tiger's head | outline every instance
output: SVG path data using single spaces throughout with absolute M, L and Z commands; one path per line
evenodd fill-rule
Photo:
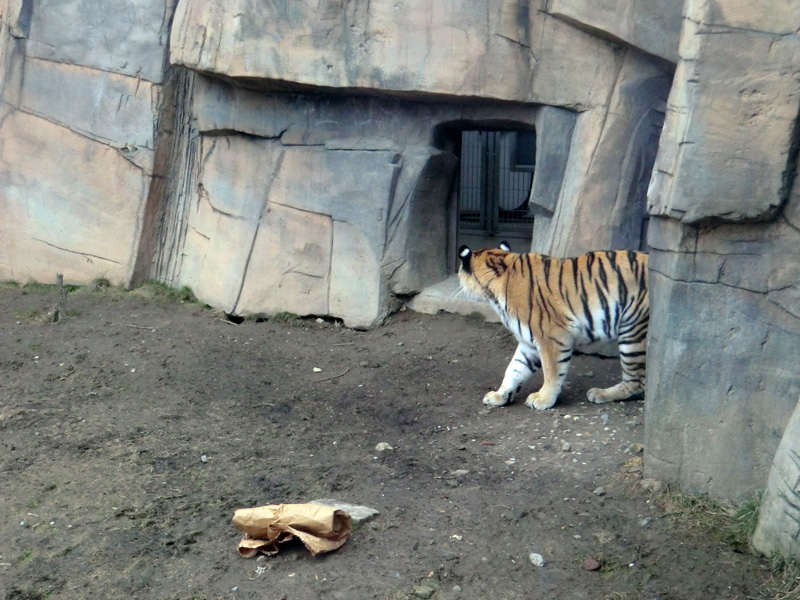
M 494 300 L 503 296 L 505 288 L 504 282 L 509 268 L 518 255 L 511 252 L 509 245 L 503 241 L 498 248 L 491 248 L 473 251 L 468 246 L 462 246 L 459 250 L 460 265 L 458 273 L 462 289 L 467 295 L 477 300 Z

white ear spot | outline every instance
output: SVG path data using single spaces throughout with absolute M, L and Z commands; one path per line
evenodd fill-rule
M 471 252 L 469 248 L 465 246 L 465 248 L 464 246 L 459 254 L 460 258 L 465 258 L 470 255 Z
M 512 251 L 511 250 L 510 246 L 507 242 L 503 241 L 504 242 L 501 242 L 499 246 L 501 250 L 508 252 Z

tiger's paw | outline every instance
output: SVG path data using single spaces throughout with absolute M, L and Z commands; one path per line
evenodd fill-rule
M 503 406 L 509 402 L 510 398 L 510 394 L 504 394 L 497 391 L 486 393 L 483 399 L 483 404 L 490 407 L 498 407 Z
M 611 402 L 617 399 L 614 397 L 605 390 L 600 388 L 590 388 L 587 393 L 587 397 L 590 402 L 596 404 L 603 404 Z
M 550 398 L 542 396 L 538 391 L 529 395 L 525 402 L 525 405 L 532 409 L 541 410 L 545 410 L 550 408 L 556 403 L 556 398 Z

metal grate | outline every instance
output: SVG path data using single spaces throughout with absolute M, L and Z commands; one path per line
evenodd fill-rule
M 459 208 L 459 229 L 494 235 L 511 234 L 518 232 L 530 234 L 534 217 L 528 216 L 528 203 L 533 173 L 514 170 L 513 162 L 516 148 L 516 133 L 493 131 L 463 131 L 462 138 Z

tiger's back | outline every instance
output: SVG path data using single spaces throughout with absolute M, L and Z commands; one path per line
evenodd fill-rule
M 459 274 L 463 289 L 472 295 L 489 301 L 506 326 L 517 338 L 519 345 L 500 388 L 484 396 L 484 403 L 494 406 L 508 403 L 524 381 L 541 366 L 544 373 L 544 384 L 539 392 L 530 395 L 525 403 L 536 408 L 548 408 L 554 404 L 562 386 L 575 345 L 600 340 L 619 340 L 623 381 L 609 389 L 594 388 L 587 393 L 591 402 L 601 403 L 626 398 L 644 391 L 647 328 L 649 318 L 648 257 L 645 253 L 628 251 L 596 251 L 575 258 L 561 259 L 538 254 L 514 254 L 506 248 L 471 251 L 463 246 L 460 252 L 462 262 Z
M 562 259 L 533 254 L 520 254 L 512 262 L 508 275 L 508 285 L 503 310 L 515 323 L 516 335 L 523 334 L 524 324 L 529 324 L 532 330 L 547 334 L 546 325 L 570 328 L 577 344 L 618 339 L 621 327 L 624 334 L 626 323 L 638 322 L 649 313 L 647 254 L 639 252 L 596 251 L 574 258 Z

